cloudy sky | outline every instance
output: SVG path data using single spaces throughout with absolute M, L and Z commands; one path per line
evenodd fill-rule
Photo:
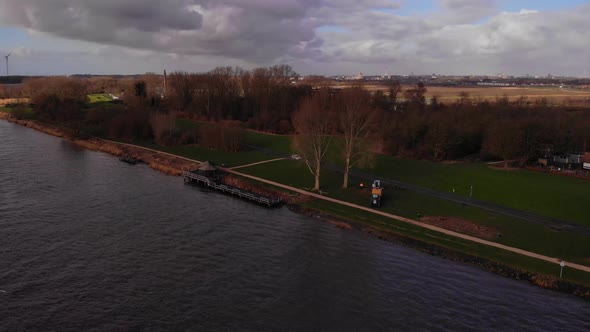
M 206 71 L 221 64 L 249 68 L 284 63 L 290 64 L 301 74 L 426 74 L 513 74 L 590 76 L 590 0 L 269 0 L 0 0 L 0 50 L 4 55 L 13 51 L 9 64 L 11 74 L 41 75 L 82 73 L 105 74 L 118 73 L 125 74 L 167 70 Z

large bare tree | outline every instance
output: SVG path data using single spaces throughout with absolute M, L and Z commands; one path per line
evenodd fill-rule
M 301 156 L 315 180 L 313 190 L 319 191 L 320 187 L 321 163 L 328 149 L 335 126 L 335 122 L 332 115 L 333 111 L 329 89 L 323 89 L 318 91 L 311 97 L 306 98 L 302 103 L 298 111 L 293 114 L 293 123 L 296 133 L 294 140 L 294 145 L 295 149 Z
M 518 156 L 522 151 L 522 147 L 523 143 L 520 124 L 510 120 L 501 120 L 498 121 L 490 127 L 483 145 L 484 150 L 503 159 L 504 164 L 504 168 L 507 168 L 510 160 Z
M 378 122 L 378 113 L 371 105 L 371 97 L 368 91 L 361 88 L 352 88 L 344 90 L 338 94 L 336 104 L 339 129 L 343 135 L 344 139 L 344 144 L 343 155 L 345 164 L 343 184 L 342 188 L 348 188 L 349 182 L 349 175 L 351 168 L 360 162 L 368 158 L 370 154 L 368 142 L 368 137 L 375 127 Z

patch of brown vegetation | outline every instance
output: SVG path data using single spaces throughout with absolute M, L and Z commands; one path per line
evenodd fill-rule
M 225 175 L 223 182 L 226 184 L 240 188 L 252 192 L 269 197 L 273 197 L 280 198 L 287 203 L 291 203 L 297 199 L 300 195 L 294 195 L 263 186 L 231 175 Z
M 546 173 L 551 174 L 563 176 L 574 177 L 579 179 L 586 180 L 590 181 L 590 176 L 584 175 L 583 173 L 568 171 L 562 171 L 552 170 L 548 168 L 545 168 L 528 166 L 525 169 L 536 172 Z M 585 173 L 588 174 L 588 172 Z
M 328 219 L 324 220 L 328 223 L 333 225 L 339 228 L 347 230 L 351 230 L 354 228 L 348 223 L 344 222 L 335 220 Z
M 195 169 L 199 165 L 197 163 L 189 162 L 189 161 L 167 155 L 164 155 L 152 152 L 148 150 L 137 149 L 142 151 L 136 151 L 129 154 L 136 159 L 139 159 L 147 163 L 151 168 L 162 172 L 171 175 L 178 176 L 182 175 L 183 170 L 191 169 Z
M 488 226 L 481 225 L 471 221 L 454 217 L 446 217 L 436 216 L 437 217 L 427 216 L 420 219 L 419 221 L 424 223 L 457 232 L 489 240 L 495 240 L 500 232 L 496 229 Z
M 531 282 L 535 285 L 545 288 L 551 289 L 555 289 L 558 288 L 558 281 L 556 278 L 548 276 L 542 275 L 536 275 L 531 278 Z
M 505 167 L 497 165 L 490 165 L 489 168 L 492 169 L 500 171 L 516 171 L 520 170 L 520 168 L 514 167 Z
M 11 104 L 26 103 L 30 102 L 31 101 L 27 98 L 19 98 L 21 99 L 15 98 L 10 98 L 6 99 L 0 99 L 0 106 L 3 106 Z

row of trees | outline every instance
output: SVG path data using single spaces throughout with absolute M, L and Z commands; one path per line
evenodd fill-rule
M 343 187 L 347 188 L 350 168 L 368 161 L 377 143 L 383 143 L 384 153 L 409 156 L 434 160 L 463 159 L 503 159 L 505 168 L 512 161 L 524 164 L 546 154 L 562 154 L 587 151 L 590 143 L 590 109 L 561 107 L 550 107 L 545 100 L 530 102 L 522 97 L 512 102 L 505 97 L 492 101 L 471 98 L 464 92 L 451 105 L 445 105 L 434 98 L 427 102 L 425 96 L 426 88 L 422 85 L 403 91 L 400 86 L 393 84 L 388 95 L 372 94 L 360 87 L 341 90 L 321 89 L 304 99 L 298 111 L 294 113 L 292 121 L 295 132 L 295 147 L 302 156 L 315 180 L 314 189 L 319 191 L 322 162 L 335 138 L 341 146 L 344 169 Z
M 315 180 L 313 189 L 317 191 L 320 187 L 320 179 L 322 162 L 334 138 L 340 138 L 342 147 L 342 156 L 344 163 L 344 171 L 343 188 L 347 188 L 349 184 L 349 173 L 351 168 L 367 161 L 371 157 L 370 135 L 377 133 L 383 112 L 371 105 L 371 97 L 368 91 L 358 88 L 354 88 L 336 91 L 325 88 L 318 91 L 303 101 L 300 108 L 293 114 L 293 125 L 295 129 L 294 147 L 300 153 L 308 168 Z
M 249 71 L 238 68 L 224 67 L 217 68 L 210 72 L 202 74 L 195 74 L 180 72 L 173 73 L 169 76 L 166 94 L 166 101 L 170 109 L 185 112 L 195 118 L 212 121 L 229 120 L 238 120 L 243 122 L 253 129 L 284 134 L 292 132 L 291 115 L 298 107 L 302 99 L 310 95 L 312 90 L 311 86 L 300 86 L 290 83 L 298 76 L 289 66 L 281 65 L 268 68 L 259 68 Z
M 206 74 L 172 73 L 165 90 L 162 75 L 148 74 L 136 80 L 123 79 L 125 104 L 90 109 L 86 115 L 84 111 L 88 92 L 105 92 L 116 83 L 108 79 L 91 81 L 73 78 L 49 78 L 27 80 L 20 90 L 31 98 L 34 110 L 42 119 L 75 123 L 86 119 L 87 125 L 113 137 L 151 139 L 165 145 L 195 144 L 227 151 L 239 150 L 244 127 L 275 133 L 296 134 L 294 143 L 316 179 L 314 187 L 319 190 L 322 163 L 330 145 L 336 143 L 341 148 L 344 171 L 343 187 L 348 187 L 348 175 L 351 168 L 370 161 L 371 151 L 379 145 L 384 153 L 436 160 L 475 158 L 480 159 L 501 158 L 507 162 L 516 159 L 524 163 L 550 151 L 555 154 L 585 151 L 590 140 L 590 110 L 579 107 L 553 106 L 545 99 L 531 101 L 523 97 L 511 102 L 506 96 L 489 101 L 471 97 L 463 92 L 453 103 L 443 103 L 437 98 L 426 99 L 427 89 L 422 83 L 406 89 L 393 81 L 386 91 L 369 92 L 360 86 L 345 89 L 321 88 L 291 83 L 297 76 L 287 65 L 245 71 L 237 68 L 218 68 Z M 179 129 L 171 125 L 178 116 L 211 121 L 217 124 L 201 129 Z M 225 125 L 229 120 L 233 120 L 232 126 Z
M 83 110 L 86 104 L 88 92 L 86 82 L 79 79 L 73 79 L 62 77 L 56 77 L 52 78 L 43 78 L 27 80 L 22 88 L 22 93 L 30 98 L 33 106 L 33 110 L 41 119 L 45 120 L 66 122 L 81 121 L 84 117 Z
M 549 107 L 545 101 L 523 102 L 522 98 L 513 102 L 503 97 L 493 101 L 474 100 L 465 94 L 450 106 L 432 100 L 423 110 L 416 109 L 387 114 L 383 134 L 385 153 L 397 155 L 402 155 L 435 160 L 454 160 L 468 158 L 481 159 L 500 158 L 506 161 L 516 159 L 523 163 L 530 161 L 548 152 L 561 154 L 586 151 L 590 142 L 590 109 L 557 106 Z

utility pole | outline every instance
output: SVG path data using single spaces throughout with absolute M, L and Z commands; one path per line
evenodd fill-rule
M 563 268 L 565 267 L 565 263 L 566 262 L 562 261 L 560 263 L 560 279 L 562 278 L 563 272 Z

